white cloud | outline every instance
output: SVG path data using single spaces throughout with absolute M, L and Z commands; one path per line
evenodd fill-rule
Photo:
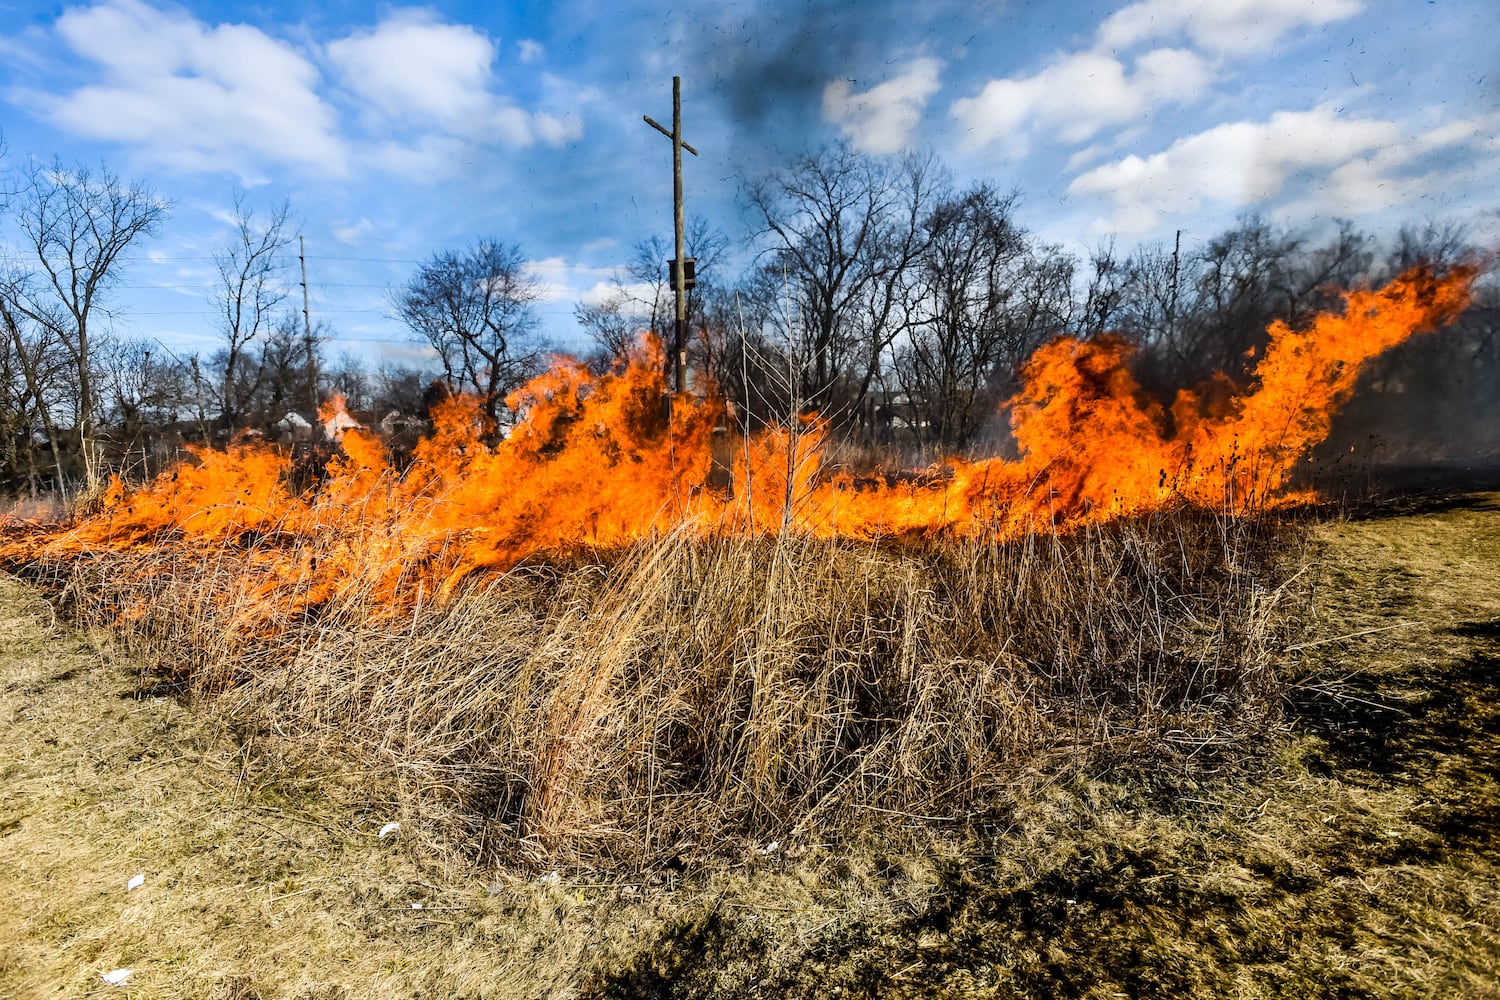
M 920 121 L 928 99 L 939 89 L 938 78 L 942 63 L 930 57 L 912 60 L 903 73 L 864 92 L 854 92 L 850 81 L 842 79 L 830 82 L 825 88 L 823 98 L 823 120 L 838 126 L 857 148 L 869 153 L 886 154 L 898 152 L 907 146 L 910 135 Z
M 245 24 L 207 24 L 179 9 L 158 9 L 140 0 L 105 0 L 90 7 L 67 8 L 52 27 L 55 35 L 95 78 L 63 94 L 16 87 L 4 96 L 73 135 L 125 145 L 149 161 L 188 172 L 233 172 L 243 184 L 263 182 L 268 166 L 287 165 L 325 176 L 346 176 L 355 163 L 419 179 L 450 175 L 481 154 L 481 147 L 561 146 L 581 136 L 581 120 L 565 111 L 526 110 L 498 89 L 492 70 L 498 50 L 491 40 L 470 26 L 443 23 L 425 11 L 395 10 L 372 28 L 353 32 L 320 48 L 312 42 L 304 49 Z M 319 59 L 344 86 L 334 90 L 320 71 Z M 353 98 L 359 113 L 340 118 L 339 109 Z M 559 107 L 575 107 L 564 91 Z
M 540 42 L 530 39 L 523 39 L 517 42 L 518 56 L 521 63 L 526 64 L 534 63 L 542 59 L 545 52 L 544 47 Z
M 243 170 L 250 163 L 273 160 L 335 175 L 346 171 L 348 153 L 337 135 L 335 113 L 317 94 L 320 73 L 311 61 L 293 47 L 249 26 L 224 24 L 211 28 L 183 13 L 159 11 L 135 0 L 113 0 L 90 8 L 70 8 L 57 20 L 56 31 L 74 52 L 100 65 L 104 80 L 61 96 L 30 91 L 12 96 L 76 135 L 133 145 L 148 159 L 185 170 Z
M 1496 129 L 1500 127 L 1500 113 L 1448 123 L 1376 148 L 1368 157 L 1355 158 L 1335 168 L 1287 211 L 1297 217 L 1319 213 L 1355 216 L 1397 206 L 1414 206 L 1422 200 L 1442 204 L 1461 202 L 1479 187 L 1475 182 L 1476 176 L 1492 176 Z M 1493 183 L 1480 197 L 1493 197 L 1498 193 Z
M 462 140 L 442 133 L 428 132 L 406 140 L 394 140 L 374 142 L 362 150 L 363 161 L 382 171 L 413 181 L 450 176 L 470 165 L 474 155 L 474 148 Z
M 538 284 L 539 302 L 556 302 L 567 298 L 571 290 L 570 273 L 575 269 L 561 257 L 551 257 L 527 262 L 524 267 L 525 272 Z
M 564 257 L 555 256 L 526 262 L 525 270 L 539 285 L 540 301 L 545 303 L 577 301 L 590 294 L 619 269 L 612 267 L 600 267 L 568 262 Z
M 471 27 L 436 23 L 426 11 L 397 11 L 373 28 L 330 43 L 326 49 L 330 60 L 356 95 L 389 117 L 455 124 L 483 115 L 491 98 L 487 91 L 495 49 L 491 41 Z
M 1033 76 L 991 80 L 976 97 L 955 101 L 951 113 L 967 131 L 968 145 L 979 146 L 1007 140 L 1023 148 L 1028 134 L 1035 131 L 1075 144 L 1085 142 L 1104 129 L 1138 120 L 1159 103 L 1184 102 L 1198 96 L 1211 79 L 1211 70 L 1197 55 L 1182 49 L 1157 49 L 1138 57 L 1130 74 L 1118 59 L 1095 52 L 1077 53 L 1062 57 Z
M 1144 53 L 1137 59 L 1131 83 L 1145 101 L 1154 103 L 1160 101 L 1180 101 L 1194 97 L 1211 82 L 1213 74 L 1208 65 L 1198 56 L 1191 51 L 1175 48 L 1161 48 Z
M 1271 202 L 1284 194 L 1300 198 L 1301 212 L 1358 215 L 1405 203 L 1427 188 L 1423 179 L 1451 168 L 1452 162 L 1483 155 L 1482 144 L 1470 141 L 1485 133 L 1484 122 L 1453 123 L 1413 136 L 1392 120 L 1342 118 L 1329 106 L 1303 112 L 1279 112 L 1263 122 L 1229 122 L 1177 141 L 1166 150 L 1144 157 L 1132 155 L 1079 176 L 1068 188 L 1070 195 L 1100 197 L 1112 204 L 1113 215 L 1099 221 L 1095 229 L 1129 235 L 1145 233 L 1159 225 L 1165 216 L 1188 214 L 1207 208 L 1234 209 Z
M 0 34 L 0 56 L 11 68 L 22 67 L 45 71 L 47 67 L 43 53 L 46 46 L 46 32 L 33 26 L 23 29 L 20 33 L 13 35 Z
M 536 112 L 531 115 L 531 125 L 537 138 L 546 145 L 557 147 L 579 139 L 582 134 L 582 126 L 577 118 L 570 116 L 557 116 L 547 112 Z
M 1089 163 L 1096 161 L 1105 155 L 1108 150 L 1103 144 L 1098 144 L 1083 147 L 1071 155 L 1064 168 L 1065 172 L 1071 174 L 1081 169 Z
M 1111 15 L 1100 27 L 1098 38 L 1102 46 L 1122 50 L 1144 42 L 1184 35 L 1197 45 L 1216 53 L 1239 54 L 1264 49 L 1289 32 L 1305 27 L 1324 25 L 1360 13 L 1362 0 L 1141 0 Z
M 577 138 L 582 133 L 577 123 L 549 113 L 527 111 L 495 91 L 492 68 L 498 53 L 494 42 L 470 26 L 440 23 L 426 10 L 397 10 L 371 29 L 332 42 L 326 51 L 346 85 L 384 125 L 412 131 L 435 131 L 479 142 L 498 142 L 517 149 L 538 143 L 557 147 Z M 523 44 L 520 57 L 523 62 L 534 52 Z M 411 151 L 420 161 L 422 149 Z
M 1024 152 L 1029 135 L 1036 132 L 1069 144 L 1085 143 L 1100 133 L 1130 123 L 1143 124 L 1159 105 L 1195 103 L 1226 71 L 1228 59 L 1263 49 L 1295 30 L 1331 23 L 1358 14 L 1364 0 L 1141 0 L 1117 11 L 1100 25 L 1091 49 L 1062 54 L 1034 75 L 991 79 L 977 95 L 955 101 L 950 112 L 965 129 L 971 148 L 1006 141 L 1018 152 Z M 1155 46 L 1136 57 L 1127 72 L 1130 52 L 1147 45 Z M 1164 46 L 1160 43 L 1186 41 L 1189 47 Z
M 362 217 L 355 221 L 349 221 L 335 222 L 331 231 L 335 240 L 343 245 L 356 246 L 371 238 L 375 232 L 375 226 L 369 219 Z
M 634 282 L 620 283 L 616 281 L 599 281 L 579 295 L 578 300 L 584 305 L 597 307 L 613 301 L 622 295 L 628 306 L 637 308 L 650 305 L 662 291 L 662 286 L 645 282 Z

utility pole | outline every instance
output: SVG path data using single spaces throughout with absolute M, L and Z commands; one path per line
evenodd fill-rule
M 299 233 L 299 260 L 301 268 L 302 286 L 304 305 L 304 329 L 307 364 L 310 382 L 312 439 L 316 441 L 321 437 L 318 416 L 319 403 L 318 378 L 310 319 L 310 312 L 305 251 L 305 238 Z
M 1169 335 L 1175 336 L 1175 325 L 1177 310 L 1179 287 L 1180 247 L 1182 230 L 1178 229 L 1176 233 L 1172 263 L 1172 281 L 1170 296 L 1169 314 L 1167 318 Z
M 686 391 L 686 292 L 684 246 L 684 217 L 682 171 L 682 151 L 685 149 L 697 157 L 698 151 L 682 140 L 681 117 L 680 76 L 673 76 L 673 123 L 670 131 L 649 116 L 643 116 L 644 121 L 672 140 L 673 146 L 675 257 L 672 263 L 672 283 L 675 294 L 675 322 L 673 350 L 675 358 L 675 392 L 680 395 Z

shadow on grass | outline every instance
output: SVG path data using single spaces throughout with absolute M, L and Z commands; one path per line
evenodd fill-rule
M 1379 867 L 1442 866 L 1460 855 L 1494 857 L 1500 845 L 1500 790 L 1494 762 L 1500 759 L 1500 618 L 1459 624 L 1447 644 L 1461 654 L 1417 663 L 1403 676 L 1355 678 L 1337 687 L 1298 689 L 1288 701 L 1294 724 L 1323 743 L 1316 766 L 1347 786 L 1414 787 L 1411 833 L 1393 838 L 1378 814 L 1322 829 L 1313 859 L 1259 852 L 1253 836 L 1234 844 L 1122 842 L 1105 828 L 1077 830 L 1077 842 L 1022 878 L 998 854 L 957 860 L 940 868 L 936 885 L 918 912 L 881 923 L 842 922 L 821 930 L 778 964 L 772 957 L 774 941 L 752 915 L 727 915 L 716 908 L 665 927 L 635 955 L 586 984 L 584 997 L 844 997 L 985 995 L 1027 997 L 1190 996 L 1243 995 L 1348 998 L 1388 995 L 1337 955 L 1357 955 L 1363 946 L 1355 933 L 1382 904 L 1361 887 L 1361 874 Z M 1245 874 L 1239 881 L 1207 878 L 1203 873 L 1227 860 Z
M 1461 647 L 1461 655 L 1421 661 L 1403 675 L 1394 677 L 1356 676 L 1336 686 L 1297 688 L 1288 697 L 1297 726 L 1323 740 L 1315 768 L 1344 781 L 1403 784 L 1419 788 L 1424 807 L 1413 819 L 1432 832 L 1446 849 L 1465 849 L 1490 857 L 1500 856 L 1500 789 L 1495 761 L 1500 759 L 1500 618 L 1459 623 L 1438 639 L 1440 648 Z
M 1317 897 L 1318 920 L 1273 921 L 1262 908 L 1269 894 L 1281 900 L 1323 887 L 1299 883 L 1295 872 L 1264 873 L 1261 883 L 1218 884 L 1199 878 L 1189 867 L 1206 859 L 1185 857 L 1164 846 L 1111 844 L 1101 836 L 1069 862 L 1020 885 L 1002 863 L 971 858 L 946 864 L 926 905 L 913 915 L 879 923 L 857 921 L 819 932 L 789 967 L 772 964 L 753 915 L 734 920 L 690 921 L 665 929 L 625 967 L 592 981 L 582 997 L 928 997 L 979 996 L 1074 998 L 1116 995 L 1166 997 L 1216 996 L 1244 970 L 1265 986 L 1264 994 L 1318 998 L 1363 996 L 1351 978 L 1336 968 L 1310 969 L 1289 958 L 1301 937 L 1337 938 L 1339 928 L 1357 926 L 1357 917 L 1339 896 L 1323 891 Z
M 1354 477 L 1337 476 L 1311 477 L 1306 484 L 1316 489 L 1325 500 L 1316 506 L 1321 510 L 1333 510 L 1354 520 L 1376 520 L 1417 515 L 1431 515 L 1459 511 L 1492 511 L 1500 509 L 1500 496 L 1484 495 L 1500 493 L 1500 466 L 1488 464 L 1471 465 L 1381 467 Z
M 171 699 L 186 706 L 192 702 L 190 683 L 182 680 L 144 679 L 126 689 L 118 692 L 116 697 L 121 700 L 147 701 L 159 698 Z

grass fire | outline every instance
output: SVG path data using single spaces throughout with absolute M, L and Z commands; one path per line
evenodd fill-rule
M 1185 995 L 1251 976 L 1251 995 L 1320 995 L 1319 911 L 1342 896 L 1280 854 L 1332 835 L 1297 814 L 1314 803 L 1354 831 L 1317 850 L 1370 850 L 1358 814 L 1379 815 L 1405 851 L 1424 841 L 1406 807 L 1335 798 L 1297 756 L 1318 754 L 1296 720 L 1307 706 L 1384 704 L 1349 692 L 1302 651 L 1403 626 L 1357 622 L 1334 641 L 1306 637 L 1321 577 L 1308 569 L 1322 538 L 1306 514 L 1320 499 L 1296 474 L 1355 390 L 1363 365 L 1414 335 L 1437 336 L 1466 309 L 1478 268 L 1413 269 L 1297 326 L 1275 323 L 1241 386 L 1224 377 L 1161 402 L 1137 382 L 1124 340 L 1058 338 L 1033 354 L 1007 410 L 1014 455 L 953 457 L 918 474 L 840 462 L 832 422 L 812 412 L 752 430 L 713 392 L 669 397 L 660 342 L 648 337 L 605 374 L 564 357 L 505 400 L 515 420 L 501 435 L 476 396 L 451 395 L 432 406 L 432 426 L 403 459 L 329 399 L 321 415 L 336 441 L 316 464 L 258 440 L 195 449 L 190 459 L 147 482 L 114 478 L 67 520 L 8 520 L 0 530 L 0 561 L 130 663 L 136 699 L 170 695 L 231 736 L 238 786 L 255 788 L 281 817 L 350 809 L 356 785 L 416 869 L 398 878 L 459 887 L 475 871 L 506 873 L 482 903 L 456 902 L 470 935 L 497 918 L 542 950 L 574 948 L 584 995 L 743 995 L 770 981 L 788 995 L 813 995 L 827 983 L 890 992 L 902 967 L 926 969 L 934 996 L 990 985 L 995 995 L 1091 995 L 1082 983 L 1146 983 Z M 1363 920 L 1384 905 L 1428 926 L 1468 907 L 1479 922 L 1449 928 L 1445 985 L 1474 989 L 1496 942 L 1494 893 L 1471 899 L 1444 883 L 1418 907 L 1378 877 L 1370 900 L 1338 903 Z M 533 885 L 609 885 L 568 905 L 588 933 L 537 931 Z M 720 908 L 726 898 L 764 913 L 769 895 L 795 901 L 784 929 L 762 931 Z M 7 689 L 44 698 L 73 676 L 72 667 Z M 646 949 L 618 934 L 626 921 L 654 928 Z M 1392 969 L 1377 962 L 1332 982 L 1362 984 Z M 489 982 L 493 970 L 453 968 L 451 984 Z M 1493 875 L 1484 845 L 1460 861 Z
M 1185 503 L 1232 517 L 1298 500 L 1286 490 L 1297 462 L 1327 435 L 1339 406 L 1350 397 L 1363 363 L 1411 336 L 1451 322 L 1465 307 L 1476 268 L 1465 265 L 1440 278 L 1425 270 L 1408 271 L 1377 291 L 1350 291 L 1342 313 L 1321 314 L 1300 330 L 1277 323 L 1244 391 L 1209 395 L 1183 388 L 1168 408 L 1147 399 L 1131 374 L 1123 341 L 1059 339 L 1039 350 L 1023 368 L 1023 387 L 1007 406 L 1019 458 L 948 459 L 944 476 L 887 483 L 831 467 L 824 452 L 827 431 L 814 414 L 743 438 L 727 460 L 732 482 L 714 488 L 715 429 L 725 421 L 723 402 L 713 396 L 676 399 L 668 409 L 660 342 L 649 338 L 607 375 L 565 358 L 506 400 L 520 420 L 495 446 L 477 398 L 459 395 L 434 407 L 432 432 L 416 445 L 409 467 L 396 470 L 378 437 L 355 426 L 337 431 L 340 450 L 309 489 L 297 490 L 288 453 L 261 444 L 207 450 L 153 482 L 128 492 L 118 476 L 104 493 L 98 512 L 58 531 L 27 531 L 0 551 L 14 562 L 80 552 L 246 550 L 245 571 L 259 578 L 267 613 L 279 615 L 355 593 L 385 605 L 409 606 L 423 594 L 445 595 L 479 570 L 505 571 L 541 554 L 617 548 L 674 534 L 696 539 L 785 535 L 858 541 L 888 538 L 1010 539 L 1039 531 L 1067 531 Z M 343 402 L 332 399 L 321 418 L 332 428 Z
M 1072 5 L 875 0 L 369 5 L 72 0 L 7 6 L 0 30 L 0 694 L 0 1000 L 118 996 L 138 1000 L 1213 1000 L 1500 1000 L 1500 112 L 1492 0 L 1403 3 L 1134 0 Z

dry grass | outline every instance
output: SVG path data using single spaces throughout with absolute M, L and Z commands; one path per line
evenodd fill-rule
M 1256 552 L 1268 539 L 1225 535 L 1214 520 L 1119 526 L 1050 550 L 707 545 L 654 550 L 651 562 L 612 559 L 537 566 L 413 615 L 412 621 L 352 629 L 352 608 L 289 624 L 272 642 L 242 607 L 239 639 L 208 650 L 185 621 L 210 610 L 225 624 L 236 607 L 203 589 L 170 592 L 177 614 L 145 618 L 126 637 L 81 639 L 33 592 L 8 583 L 0 595 L 0 997 L 123 995 L 97 973 L 122 966 L 139 998 L 944 996 L 1300 997 L 1500 996 L 1500 497 L 1317 526 L 1315 561 L 1283 592 L 1279 613 Z M 727 685 L 696 692 L 686 680 L 644 671 L 647 653 L 677 644 L 679 664 L 707 649 L 759 650 L 785 667 L 781 683 L 825 693 L 819 705 L 867 697 L 885 675 L 859 673 L 857 653 L 949 664 L 936 678 L 1024 670 L 1031 729 L 1009 728 L 979 745 L 962 711 L 924 724 L 915 697 L 905 717 L 870 714 L 871 731 L 959 735 L 909 752 L 934 767 L 985 761 L 959 791 L 921 772 L 902 777 L 963 824 L 890 813 L 892 776 L 858 764 L 886 752 L 880 740 L 826 742 L 836 715 L 788 717 L 778 703 L 731 699 Z M 720 770 L 671 771 L 661 736 L 629 740 L 648 713 L 613 715 L 620 690 L 661 691 L 661 705 L 734 707 L 741 714 L 688 732 L 740 734 L 744 749 Z M 563 843 L 521 840 L 531 788 L 520 787 L 518 817 L 481 824 L 452 761 L 421 753 L 455 747 L 501 774 L 561 774 L 552 804 Z M 792 775 L 815 774 L 809 761 L 830 759 L 864 803 L 790 786 L 764 810 L 741 792 L 707 785 L 702 773 L 752 775 L 750 746 Z M 641 814 L 647 762 L 614 753 L 616 745 L 653 758 L 683 817 L 710 816 L 707 842 L 669 849 L 663 825 Z M 494 718 L 527 720 L 568 750 L 548 771 L 540 752 L 519 767 L 482 748 L 506 733 Z M 491 718 L 472 743 L 454 736 L 500 697 L 450 697 L 486 682 L 511 697 L 518 664 L 531 664 L 532 700 Z M 747 609 L 721 621 L 668 613 L 695 606 L 690 581 L 715 579 Z M 1115 606 L 1062 602 L 1026 628 L 1026 600 L 1074 586 Z M 1237 675 L 1171 664 L 1235 664 L 1228 652 L 1250 650 L 1275 666 L 1231 687 Z M 641 577 L 660 583 L 639 621 L 619 614 L 621 595 Z M 845 628 L 816 635 L 796 629 L 797 598 Z M 612 664 L 602 691 L 585 684 L 591 674 L 567 670 L 572 651 Z M 1131 631 L 1153 596 L 1174 608 L 1163 633 Z M 167 697 L 169 676 L 206 694 L 196 709 Z M 783 720 L 780 741 L 752 739 L 748 720 Z M 927 628 L 897 629 L 899 610 L 937 616 Z M 744 583 L 778 572 L 780 602 Z M 1252 596 L 1266 624 L 1236 632 Z M 379 840 L 383 823 L 401 820 L 412 838 Z M 558 879 L 526 856 L 569 859 Z M 1142 573 L 1139 551 L 1178 555 Z M 1005 629 L 999 651 L 976 655 L 984 636 Z M 562 691 L 592 711 L 556 714 Z M 1058 670 L 1064 651 L 1099 673 Z M 324 717 L 286 715 L 288 708 L 330 705 Z M 810 688 L 818 677 L 854 678 L 847 687 Z M 1268 716 L 1232 707 L 1266 697 Z M 832 746 L 844 757 L 809 756 L 804 746 Z M 878 610 L 880 629 L 848 624 Z M 314 681 L 342 662 L 336 687 Z M 807 821 L 770 852 L 766 840 Z M 147 874 L 143 889 L 124 891 L 130 875 Z M 748 644 L 748 621 L 771 623 Z
M 1042 997 L 1170 996 L 1328 998 L 1500 997 L 1500 705 L 1500 494 L 1322 524 L 1313 533 L 1315 559 L 1291 596 L 1299 634 L 1279 657 L 1291 728 L 1268 746 L 1255 771 L 1160 774 L 1154 781 L 1125 769 L 1068 777 L 1032 793 L 1003 827 L 954 847 L 869 845 L 824 868 L 818 891 L 782 890 L 795 904 L 829 914 L 840 878 L 903 902 L 882 913 L 845 911 L 809 940 L 758 923 L 756 914 L 710 905 L 664 929 L 630 964 L 603 970 L 589 981 L 586 996 L 747 997 L 751 996 Z
M 379 837 L 379 828 L 399 814 L 396 789 L 334 757 L 322 758 L 237 731 L 217 718 L 139 690 L 137 673 L 100 635 L 92 641 L 53 626 L 48 604 L 9 578 L 0 581 L 0 816 L 0 997 L 17 1000 L 46 996 L 85 997 L 347 1000 L 357 997 L 567 997 L 600 957 L 629 949 L 635 931 L 672 912 L 666 884 L 601 887 L 534 879 L 536 874 L 444 863 L 398 836 Z M 100 974 L 122 968 L 134 970 L 125 990 L 106 986 Z M 137 873 L 146 876 L 141 888 L 126 890 Z
M 794 537 L 757 541 L 671 537 L 616 552 L 592 553 L 474 581 L 454 598 L 397 611 L 348 595 L 287 620 L 260 598 L 265 588 L 246 553 L 110 555 L 57 568 L 70 609 L 84 622 L 113 625 L 125 652 L 149 674 L 175 682 L 238 726 L 338 750 L 401 788 L 403 819 L 430 844 L 484 859 L 610 868 L 686 864 L 774 840 L 790 846 L 848 837 L 885 818 L 919 817 L 960 827 L 1001 816 L 1019 790 L 1059 773 L 1121 764 L 1185 772 L 1238 756 L 1277 725 L 1281 702 L 1268 651 L 1279 626 L 1264 525 L 1182 509 L 1063 536 L 1036 535 L 1012 542 L 829 543 Z

